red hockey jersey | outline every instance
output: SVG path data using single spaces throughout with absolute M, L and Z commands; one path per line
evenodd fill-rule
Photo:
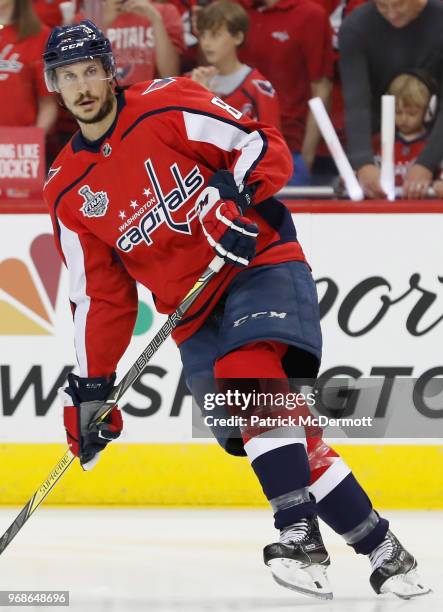
M 414 165 L 425 146 L 429 137 L 429 132 L 411 141 L 407 141 L 397 132 L 394 144 L 395 180 L 395 187 L 402 187 L 409 169 Z M 373 145 L 375 154 L 374 158 L 377 164 L 381 165 L 381 136 L 378 134 L 373 137 Z M 443 166 L 434 173 L 434 179 L 443 179 Z
M 308 0 L 280 0 L 271 6 L 257 6 L 254 0 L 240 0 L 248 14 L 250 25 L 245 43 L 239 50 L 239 60 L 258 69 L 265 77 L 271 81 L 278 94 L 281 113 L 282 131 L 292 151 L 301 151 L 309 108 L 308 101 L 311 96 L 311 83 L 325 77 L 332 78 L 333 68 L 332 35 L 327 13 L 323 8 Z
M 241 84 L 230 93 L 226 95 L 220 95 L 220 97 L 233 107 L 238 109 L 245 115 L 251 118 L 274 126 L 280 129 L 280 112 L 277 95 L 271 83 L 256 69 L 251 69 Z
M 0 95 L 1 99 L 0 126 L 34 126 L 37 118 L 39 99 L 50 95 L 44 83 L 42 57 L 50 30 L 44 25 L 39 33 L 20 39 L 18 30 L 15 25 L 0 26 Z
M 130 340 L 137 313 L 136 280 L 153 292 L 157 309 L 163 313 L 172 313 L 214 256 L 204 235 L 195 210 L 197 196 L 215 171 L 229 168 L 238 184 L 245 182 L 255 187 L 255 205 L 248 210 L 248 215 L 259 227 L 257 254 L 251 265 L 259 265 L 291 260 L 304 260 L 303 252 L 296 239 L 288 212 L 283 205 L 270 197 L 286 183 L 292 171 L 292 160 L 288 149 L 277 130 L 246 118 L 211 93 L 187 78 L 169 78 L 135 85 L 118 95 L 118 113 L 113 125 L 99 141 L 90 143 L 78 132 L 58 156 L 49 172 L 43 195 L 51 212 L 57 246 L 70 274 L 70 298 L 74 314 L 76 348 L 81 376 L 103 376 L 113 372 Z M 194 333 L 204 321 L 229 283 L 241 269 L 227 265 L 212 281 L 175 330 L 174 337 L 178 344 Z

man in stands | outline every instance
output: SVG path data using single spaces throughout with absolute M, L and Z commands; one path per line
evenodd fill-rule
M 316 3 L 305 0 L 240 0 L 247 11 L 250 21 L 250 28 L 247 41 L 240 53 L 240 59 L 259 70 L 275 87 L 280 102 L 282 131 L 293 155 L 295 170 L 289 184 L 298 185 L 305 185 L 310 183 L 309 175 L 320 139 L 320 133 L 307 104 L 310 97 L 319 96 L 325 104 L 329 104 L 332 81 L 333 60 L 331 31 L 326 11 Z
M 375 164 L 371 138 L 373 132 L 379 129 L 380 98 L 393 78 L 400 73 L 415 69 L 423 69 L 438 82 L 440 89 L 442 84 L 443 26 L 443 3 L 439 0 L 375 0 L 356 9 L 344 21 L 339 34 L 340 64 L 345 102 L 346 130 L 350 160 L 366 195 L 372 198 L 386 198 L 380 184 L 380 170 Z M 422 198 L 426 193 L 443 156 L 443 110 L 440 108 L 427 143 L 417 160 L 408 171 L 403 187 L 403 196 L 407 198 Z

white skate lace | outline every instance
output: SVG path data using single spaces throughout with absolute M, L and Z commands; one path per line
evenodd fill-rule
M 391 558 L 394 550 L 394 542 L 391 537 L 387 534 L 384 540 L 369 554 L 369 558 L 371 563 L 372 569 L 374 571 L 379 567 L 387 560 Z
M 302 541 L 306 536 L 308 532 L 309 528 L 309 523 L 308 519 L 302 519 L 295 523 L 286 527 L 281 530 L 280 535 L 279 542 L 285 544 Z

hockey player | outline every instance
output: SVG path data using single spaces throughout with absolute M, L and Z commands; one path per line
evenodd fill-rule
M 197 27 L 200 46 L 204 56 L 209 65 L 196 68 L 192 71 L 192 79 L 209 89 L 230 105 L 240 110 L 244 115 L 280 128 L 280 114 L 278 101 L 276 93 L 272 85 L 258 70 L 240 62 L 237 55 L 238 48 L 242 46 L 246 38 L 249 25 L 249 21 L 246 12 L 240 4 L 224 0 L 218 0 L 199 10 L 197 14 Z
M 46 81 L 76 118 L 80 128 L 56 160 L 49 173 L 44 194 L 51 213 L 56 243 L 70 276 L 70 291 L 80 376 L 70 375 L 63 399 L 68 444 L 86 470 L 95 463 L 98 453 L 122 431 L 121 411 L 114 409 L 106 423 L 88 428 L 114 384 L 116 366 L 130 340 L 137 312 L 136 280 L 151 289 L 158 311 L 171 314 L 217 251 L 227 263 L 188 312 L 174 333 L 190 389 L 197 394 L 199 377 L 285 379 L 289 376 L 316 377 L 322 351 L 318 305 L 314 284 L 288 211 L 272 195 L 284 185 L 292 170 L 291 156 L 278 131 L 249 119 L 189 79 L 171 78 L 141 83 L 120 92 L 114 85 L 114 63 L 109 41 L 91 21 L 52 30 L 44 56 Z M 247 456 L 273 509 L 276 528 L 280 530 L 280 540 L 264 548 L 264 559 L 278 582 L 291 589 L 324 598 L 333 597 L 325 572 L 330 560 L 318 529 L 317 514 L 339 533 L 356 552 L 370 555 L 373 571 L 370 581 L 376 592 L 393 592 L 405 598 L 427 592 L 416 579 L 416 560 L 401 546 L 341 458 L 319 438 L 306 441 L 285 428 L 273 437 L 248 432 L 242 439 L 219 437 L 218 441 L 229 454 Z M 248 314 L 284 312 L 285 316 L 248 317 Z M 233 324 L 242 316 L 250 319 L 243 325 Z

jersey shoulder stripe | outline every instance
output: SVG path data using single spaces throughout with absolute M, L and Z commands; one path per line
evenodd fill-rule
M 192 114 L 205 116 L 234 126 L 239 129 L 248 134 L 252 131 L 247 127 L 234 120 L 229 119 L 216 114 L 209 113 L 209 112 L 190 107 L 182 106 L 170 106 L 168 107 L 160 108 L 149 111 L 139 116 L 123 133 L 121 137 L 121 140 L 125 139 L 130 133 L 134 129 L 143 121 L 153 116 L 173 112 L 191 113 Z

